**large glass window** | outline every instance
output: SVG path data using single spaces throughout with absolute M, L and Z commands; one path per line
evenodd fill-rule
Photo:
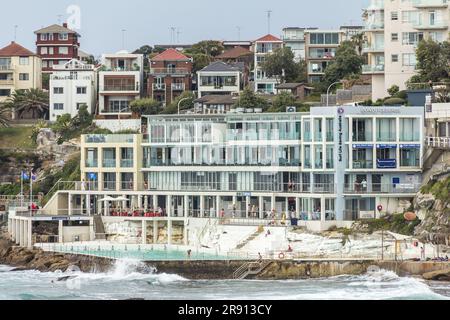
M 400 141 L 408 142 L 411 141 L 420 141 L 420 120 L 417 118 L 404 118 L 400 119 Z
M 116 190 L 116 173 L 103 173 L 103 186 L 104 190 Z
M 419 167 L 420 165 L 420 148 L 404 148 L 400 150 L 400 166 L 405 167 Z
M 132 168 L 133 166 L 133 148 L 121 148 L 121 167 L 126 168 Z
M 326 169 L 333 169 L 334 167 L 334 146 L 332 145 L 327 145 L 326 148 Z
M 377 141 L 382 142 L 389 142 L 396 141 L 396 119 L 390 118 L 392 119 L 377 119 Z
M 326 119 L 326 141 L 329 142 L 333 142 L 334 140 L 334 119 Z
M 316 145 L 314 149 L 315 149 L 314 154 L 315 152 L 315 169 L 322 169 L 323 167 L 323 147 L 320 145 Z
M 372 169 L 373 167 L 373 148 L 359 148 L 353 150 L 353 169 Z
M 322 142 L 323 138 L 323 134 L 322 119 L 314 119 L 314 141 L 317 142 Z
M 353 119 L 353 141 L 360 142 L 368 141 L 372 141 L 373 139 L 372 134 L 373 130 L 372 119 Z
M 311 169 L 311 146 L 309 145 L 305 145 L 304 148 L 304 163 L 303 165 L 305 169 Z
M 113 148 L 104 148 L 103 151 L 103 167 L 109 168 L 113 168 L 116 167 L 116 150 Z

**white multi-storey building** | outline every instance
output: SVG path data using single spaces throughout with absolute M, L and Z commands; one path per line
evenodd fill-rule
M 143 65 L 143 54 L 131 54 L 125 51 L 121 51 L 115 54 L 104 54 L 102 57 L 102 67 L 99 73 L 99 118 L 112 119 L 131 117 L 132 113 L 130 109 L 130 103 L 134 100 L 140 98 L 144 90 L 143 85 L 144 74 Z
M 261 66 L 264 62 L 267 56 L 272 53 L 277 49 L 283 47 L 283 41 L 275 36 L 269 34 L 255 41 L 254 48 L 255 52 L 254 73 L 255 91 L 261 93 L 274 94 L 278 91 L 276 90 L 277 80 L 273 77 L 268 77 L 262 69 Z
M 228 64 L 220 61 L 216 61 L 197 72 L 198 76 L 198 99 L 206 95 L 217 94 L 239 94 L 240 90 L 243 89 L 243 72 L 245 68 L 244 63 Z
M 97 94 L 97 73 L 94 65 L 86 64 L 78 60 L 73 59 L 62 65 L 54 65 L 54 71 L 50 77 L 50 121 L 56 121 L 58 117 L 64 114 L 70 114 L 73 118 L 77 115 L 81 106 L 86 105 L 88 110 L 92 115 L 95 111 Z
M 369 7 L 365 10 L 364 17 L 366 24 L 365 28 L 367 41 L 363 50 L 368 56 L 368 64 L 363 67 L 363 74 L 372 75 L 373 93 L 373 100 L 385 97 L 389 88 L 394 85 L 398 85 L 402 91 L 406 88 L 406 83 L 416 72 L 416 51 L 418 43 L 423 39 L 431 38 L 436 41 L 440 42 L 448 39 L 450 11 L 447 0 L 372 0 Z
M 424 144 L 424 107 L 313 107 L 310 113 L 195 115 L 148 116 L 143 118 L 143 133 L 139 135 L 91 135 L 82 137 L 81 182 L 71 184 L 74 189 L 62 191 L 47 206 L 68 201 L 70 210 L 82 214 L 97 212 L 109 214 L 103 198 L 121 196 L 123 207 L 144 210 L 160 208 L 168 217 L 185 218 L 197 217 L 271 220 L 271 215 L 296 217 L 316 230 L 325 230 L 331 226 L 361 218 L 372 218 L 385 214 L 405 212 L 421 185 Z

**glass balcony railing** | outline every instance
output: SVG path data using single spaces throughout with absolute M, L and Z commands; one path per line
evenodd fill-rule
M 113 168 L 116 167 L 116 160 L 114 159 L 103 159 L 103 167 L 109 168 Z
M 448 23 L 444 21 L 437 20 L 435 21 L 419 21 L 413 24 L 414 29 L 425 30 L 444 29 L 448 29 Z
M 85 165 L 87 166 L 85 167 L 92 168 L 98 167 L 98 161 L 93 159 L 87 159 Z
M 373 161 L 371 160 L 353 160 L 353 169 L 373 169 Z
M 133 166 L 133 159 L 122 159 L 121 162 L 121 167 L 124 168 L 132 168 Z
M 363 52 L 367 53 L 372 52 L 383 52 L 384 50 L 384 43 L 382 44 L 369 44 L 367 43 L 363 45 Z
M 412 5 L 417 8 L 433 8 L 431 7 L 443 8 L 448 7 L 448 0 L 412 0 Z
M 376 65 L 363 65 L 362 70 L 363 73 L 383 73 L 385 69 L 385 65 L 383 64 L 380 64 Z

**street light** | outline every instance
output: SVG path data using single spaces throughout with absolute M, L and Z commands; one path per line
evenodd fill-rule
M 187 98 L 180 99 L 180 101 L 178 103 L 178 115 L 180 115 L 180 110 L 181 102 L 183 102 L 183 101 L 191 99 L 190 97 L 185 97 Z
M 335 82 L 330 85 L 327 90 L 327 101 L 326 105 L 328 108 L 329 104 L 329 92 L 332 87 L 337 84 L 339 84 L 342 82 L 340 81 L 336 82 Z

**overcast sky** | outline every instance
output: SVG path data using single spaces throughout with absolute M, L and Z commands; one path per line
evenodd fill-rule
M 103 53 L 111 53 L 122 49 L 122 34 L 125 34 L 125 49 L 131 51 L 145 44 L 169 44 L 173 41 L 190 44 L 204 39 L 237 40 L 240 31 L 240 40 L 254 40 L 268 32 L 267 10 L 272 10 L 271 33 L 279 36 L 283 27 L 289 26 L 308 27 L 317 27 L 325 29 L 337 28 L 341 25 L 361 24 L 361 12 L 370 0 L 196 0 L 128 0 L 122 1 L 110 0 L 16 0 L 4 2 L 2 6 L 2 19 L 0 19 L 0 47 L 4 46 L 14 39 L 14 31 L 17 24 L 17 42 L 35 52 L 35 36 L 33 32 L 39 28 L 75 17 L 74 23 L 80 23 L 78 32 L 82 35 L 81 42 L 81 49 L 97 56 Z M 66 12 L 72 4 L 80 10 L 80 20 L 76 19 L 76 11 Z M 171 27 L 179 29 L 179 35 L 171 36 Z

